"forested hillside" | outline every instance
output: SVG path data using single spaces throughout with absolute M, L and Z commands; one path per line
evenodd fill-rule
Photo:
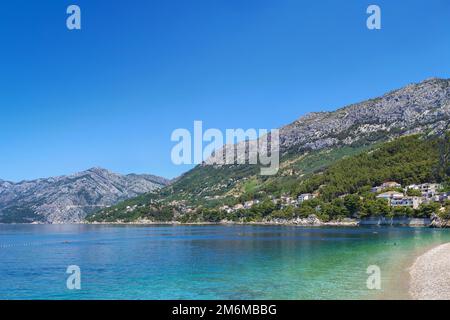
M 213 157 L 181 176 L 169 186 L 157 192 L 146 194 L 95 213 L 89 217 L 88 221 L 132 221 L 138 219 L 157 221 L 177 220 L 182 221 L 254 220 L 267 219 L 271 216 L 305 215 L 306 205 L 299 206 L 295 199 L 302 193 L 316 193 L 314 212 L 326 219 L 332 216 L 350 216 L 360 214 L 391 214 L 384 203 L 377 201 L 368 209 L 360 208 L 343 210 L 340 202 L 347 195 L 362 197 L 365 202 L 374 196 L 366 192 L 371 187 L 386 180 L 397 180 L 402 184 L 425 182 L 444 182 L 448 176 L 448 140 L 441 134 L 450 128 L 450 80 L 433 78 L 387 93 L 382 96 L 344 107 L 332 112 L 316 112 L 305 115 L 290 124 L 280 128 L 280 169 L 276 176 L 261 176 L 257 165 L 214 165 Z M 234 152 L 235 145 L 229 144 L 223 148 L 224 153 Z M 334 202 L 333 210 L 321 209 Z M 423 214 L 419 212 L 406 212 L 406 214 Z
M 430 136 L 416 135 L 404 137 L 366 149 L 357 149 L 345 150 L 345 157 L 342 149 L 326 150 L 308 155 L 294 161 L 285 160 L 283 167 L 278 176 L 272 177 L 261 177 L 255 174 L 250 176 L 248 170 L 256 170 L 247 165 L 238 170 L 227 167 L 216 168 L 212 166 L 200 167 L 191 171 L 177 183 L 164 189 L 160 194 L 148 194 L 102 211 L 90 217 L 90 221 L 108 221 L 144 219 L 159 221 L 178 220 L 184 222 L 215 221 L 227 220 L 238 221 L 260 221 L 264 219 L 280 218 L 291 219 L 315 214 L 323 220 L 382 215 L 428 216 L 438 208 L 423 205 L 418 211 L 407 208 L 390 208 L 383 199 L 377 199 L 369 189 L 388 180 L 394 180 L 404 185 L 434 182 L 449 184 L 450 168 L 448 161 L 450 138 L 448 134 L 444 136 L 434 135 Z M 214 190 L 203 193 L 204 189 L 189 181 L 203 181 L 206 176 L 213 180 L 211 185 L 217 185 L 226 181 L 238 180 L 238 184 L 232 183 L 214 196 Z M 279 199 L 290 197 L 295 199 L 301 193 L 318 193 L 318 198 L 297 205 L 283 204 Z M 231 212 L 223 209 L 246 201 L 255 201 L 251 208 L 240 208 Z M 314 162 L 316 167 L 310 168 Z

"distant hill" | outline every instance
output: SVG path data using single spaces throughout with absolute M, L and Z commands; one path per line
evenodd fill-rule
M 85 171 L 67 176 L 63 176 L 16 183 L 0 180 L 0 223 L 28 223 L 32 222 L 53 223 L 75 223 L 83 221 L 87 214 L 122 201 L 160 188 L 168 185 L 169 181 L 163 178 L 151 175 L 142 175 L 134 174 L 124 175 L 116 174 L 101 168 L 93 168 Z
M 333 112 L 321 112 L 309 114 L 280 129 L 281 164 L 278 174 L 274 176 L 259 176 L 259 167 L 248 165 L 207 165 L 214 162 L 211 159 L 184 174 L 173 183 L 156 194 L 146 194 L 100 211 L 90 216 L 89 221 L 130 221 L 141 218 L 153 220 L 172 220 L 201 219 L 201 212 L 205 209 L 216 209 L 224 205 L 232 205 L 253 199 L 261 199 L 287 194 L 295 197 L 299 192 L 306 191 L 307 181 L 321 181 L 317 176 L 342 159 L 369 152 L 384 143 L 408 135 L 421 134 L 423 138 L 435 136 L 447 130 L 450 120 L 450 80 L 432 78 L 417 84 L 412 84 L 379 97 L 345 107 Z M 339 195 L 334 189 L 329 189 L 329 194 Z

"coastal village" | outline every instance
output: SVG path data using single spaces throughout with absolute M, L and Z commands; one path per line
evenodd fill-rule
M 444 212 L 450 201 L 450 192 L 444 191 L 442 184 L 434 183 L 413 184 L 403 186 L 399 183 L 395 181 L 387 181 L 379 185 L 371 187 L 369 192 L 376 199 L 384 199 L 391 208 L 409 208 L 413 210 L 420 209 L 421 206 L 434 203 L 440 205 L 440 211 Z M 267 197 L 280 211 L 287 208 L 301 208 L 303 203 L 307 202 L 320 197 L 320 187 L 319 190 L 313 193 L 303 193 L 295 197 L 286 194 L 278 197 L 272 196 Z M 221 205 L 218 209 L 224 213 L 231 214 L 251 209 L 255 206 L 262 204 L 263 200 L 257 199 L 246 200 L 232 205 Z M 195 213 L 197 209 L 195 205 L 188 205 L 185 200 L 174 200 L 168 204 L 180 212 L 187 214 Z M 223 199 L 219 196 L 211 197 L 206 196 L 206 200 L 213 201 Z M 127 212 L 131 212 L 137 209 L 138 205 L 125 207 Z M 161 202 L 157 200 L 155 201 L 150 201 L 150 205 L 154 205 Z M 349 194 L 345 194 L 338 197 L 343 199 Z M 359 199 L 364 199 L 361 195 Z
M 372 192 L 377 193 L 377 198 L 382 199 L 387 199 L 391 207 L 409 207 L 417 210 L 421 204 L 424 203 L 436 202 L 443 203 L 448 200 L 450 200 L 450 192 L 439 192 L 443 187 L 442 185 L 434 183 L 416 184 L 409 185 L 404 188 L 398 183 L 393 181 L 389 182 L 386 182 L 379 186 L 372 188 Z M 386 192 L 385 190 L 391 190 Z
M 376 199 L 385 199 L 391 207 L 408 207 L 414 209 L 418 209 L 422 203 L 426 203 L 435 202 L 443 204 L 447 201 L 450 201 L 450 192 L 441 192 L 443 186 L 439 184 L 435 183 L 414 184 L 403 187 L 400 183 L 393 181 L 387 181 L 380 185 L 372 188 L 371 192 L 376 194 Z M 321 194 L 318 192 L 313 193 L 307 193 L 301 194 L 296 198 L 285 195 L 278 198 L 272 198 L 272 202 L 283 208 L 288 206 L 299 207 L 303 202 L 317 198 Z M 249 209 L 253 206 L 260 203 L 260 200 L 254 199 L 256 200 L 251 200 L 231 206 L 224 205 L 219 209 L 228 213 L 232 213 L 244 209 Z

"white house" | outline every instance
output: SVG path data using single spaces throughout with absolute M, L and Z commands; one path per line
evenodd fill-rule
M 401 188 L 401 184 L 398 183 L 394 181 L 389 181 L 385 182 L 380 186 L 385 189 L 390 188 Z
M 420 208 L 419 207 L 422 202 L 422 199 L 419 197 L 402 197 L 404 198 L 396 199 L 391 199 L 390 201 L 390 205 L 393 207 L 411 207 L 414 209 Z
M 401 184 L 398 183 L 393 181 L 386 181 L 388 182 L 384 182 L 381 186 L 376 186 L 371 189 L 371 192 L 376 193 L 382 192 L 383 190 L 393 188 L 401 188 Z
M 316 196 L 310 193 L 305 193 L 307 194 L 302 194 L 298 196 L 298 201 L 299 203 L 303 203 L 305 201 L 310 200 L 315 198 Z
M 435 196 L 442 187 L 440 184 L 432 183 L 424 183 L 426 184 L 421 184 L 417 185 L 415 184 L 407 186 L 407 188 L 405 189 L 419 190 L 422 194 L 423 197 L 431 198 Z
M 394 191 L 390 191 L 381 194 L 376 197 L 379 199 L 385 199 L 389 200 L 396 199 L 402 199 L 404 196 L 404 194 L 399 192 Z

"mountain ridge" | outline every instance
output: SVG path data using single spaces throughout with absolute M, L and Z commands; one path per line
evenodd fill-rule
M 205 208 L 229 204 L 233 205 L 239 200 L 251 199 L 261 192 L 278 194 L 291 192 L 311 174 L 322 170 L 341 158 L 367 150 L 376 144 L 419 133 L 429 135 L 445 131 L 450 120 L 450 79 L 430 78 L 422 82 L 410 84 L 402 88 L 390 91 L 381 96 L 345 106 L 334 111 L 308 113 L 280 129 L 280 169 L 277 175 L 272 177 L 260 177 L 257 173 L 258 166 L 240 165 L 219 165 L 213 155 L 202 164 L 185 173 L 169 186 L 161 190 L 159 196 L 139 197 L 135 200 L 126 201 L 110 210 L 104 210 L 96 214 L 96 218 L 111 220 L 113 216 L 120 220 L 163 210 L 173 213 L 175 218 L 202 207 Z M 224 145 L 219 155 L 234 151 L 237 145 Z
M 32 222 L 55 223 L 77 223 L 82 222 L 88 213 L 113 204 L 168 185 L 170 181 L 164 178 L 147 174 L 133 174 L 121 175 L 99 167 L 94 167 L 83 171 L 67 175 L 29 180 L 24 180 L 16 183 L 8 181 L 0 180 L 0 222 Z
M 376 139 L 376 135 L 380 132 L 384 132 L 393 137 L 398 137 L 402 135 L 422 132 L 426 128 L 435 132 L 443 129 L 450 120 L 450 79 L 436 78 L 430 78 L 419 83 L 413 83 L 399 89 L 393 90 L 381 96 L 339 108 L 334 111 L 316 112 L 311 112 L 280 128 L 280 150 L 283 155 L 288 151 L 294 149 L 298 152 L 305 150 L 317 150 L 338 145 L 351 145 L 364 139 Z M 223 153 L 231 152 L 236 145 L 227 145 L 222 148 Z M 216 159 L 212 156 L 206 163 L 212 164 Z

